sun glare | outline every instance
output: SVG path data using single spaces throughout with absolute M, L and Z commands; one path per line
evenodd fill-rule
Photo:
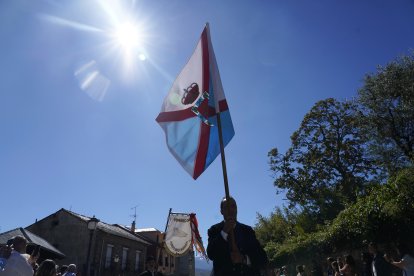
M 96 47 L 103 50 L 102 59 L 98 55 L 91 64 L 87 63 L 74 73 L 79 82 L 80 88 L 86 92 L 93 98 L 99 101 L 102 100 L 111 82 L 110 77 L 104 76 L 105 69 L 102 64 L 107 60 L 103 57 L 111 56 L 110 60 L 114 64 L 122 66 L 121 73 L 127 77 L 132 76 L 137 77 L 136 70 L 146 70 L 146 65 L 151 64 L 155 66 L 147 49 L 151 42 L 151 27 L 149 19 L 144 14 L 141 16 L 136 15 L 141 11 L 135 8 L 135 1 L 130 2 L 132 6 L 124 5 L 130 1 L 118 1 L 97 0 L 89 2 L 84 3 L 94 3 L 100 8 L 99 12 L 105 15 L 103 18 L 105 22 L 95 20 L 80 22 L 73 19 L 64 18 L 53 15 L 43 14 L 39 14 L 39 18 L 48 22 L 91 34 L 98 37 L 103 38 L 101 47 Z M 89 60 L 92 58 L 88 57 L 84 60 Z
M 145 55 L 141 53 L 142 54 L 138 54 L 140 55 L 138 56 L 141 61 L 145 61 L 146 60 L 146 56 Z
M 140 47 L 141 45 L 141 36 L 142 36 L 138 27 L 136 24 L 129 22 L 121 24 L 117 27 L 114 33 L 114 36 L 116 40 L 117 44 L 126 50 L 130 51 Z

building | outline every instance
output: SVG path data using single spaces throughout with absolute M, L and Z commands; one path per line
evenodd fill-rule
M 136 275 L 144 271 L 145 261 L 147 254 L 147 248 L 152 244 L 150 240 L 137 234 L 126 228 L 116 224 L 109 224 L 90 217 L 78 214 L 62 208 L 56 212 L 42 219 L 27 227 L 28 230 L 48 241 L 56 248 L 65 253 L 66 257 L 63 261 L 57 261 L 58 264 L 68 264 L 73 263 L 77 265 L 79 271 L 83 272 L 82 275 L 99 275 L 108 276 L 118 275 L 129 276 Z M 90 270 L 90 274 L 86 273 Z
M 175 257 L 167 251 L 164 247 L 163 243 L 164 237 L 164 233 L 154 228 L 146 228 L 144 229 L 135 229 L 135 232 L 148 239 L 152 241 L 152 245 L 148 247 L 147 254 L 155 257 L 158 261 L 158 270 L 162 272 L 164 275 L 187 276 L 195 276 L 195 265 L 194 252 L 191 248 L 188 253 L 184 255 L 179 257 Z
M 147 255 L 152 256 L 157 260 L 158 266 L 158 271 L 159 271 L 166 275 L 174 275 L 176 258 L 165 250 L 162 243 L 163 239 L 163 233 L 155 228 L 146 228 L 144 229 L 135 229 L 135 233 L 136 233 L 152 241 L 152 245 L 148 247 Z

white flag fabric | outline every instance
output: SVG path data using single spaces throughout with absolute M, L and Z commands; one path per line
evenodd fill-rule
M 175 256 L 181 256 L 186 254 L 192 245 L 192 233 L 190 219 L 190 214 L 184 214 L 170 213 L 165 236 L 165 246 L 167 251 L 171 254 Z

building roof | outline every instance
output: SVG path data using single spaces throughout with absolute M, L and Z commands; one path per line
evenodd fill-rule
M 138 236 L 140 235 L 138 234 L 134 234 L 127 230 L 127 229 L 116 224 L 110 224 L 100 221 L 99 221 L 96 228 L 106 233 L 122 237 L 139 242 L 144 243 L 142 244 L 150 245 L 146 238 Z M 62 208 L 60 211 L 66 212 L 82 220 L 86 223 L 91 219 L 91 217 L 85 216 Z
M 144 232 L 160 232 L 161 234 L 161 231 L 160 231 L 155 228 L 142 228 L 138 229 L 135 229 L 136 234 L 137 233 Z
M 18 235 L 25 237 L 28 242 L 28 245 L 40 245 L 41 247 L 42 248 L 55 254 L 60 258 L 64 258 L 65 256 L 64 254 L 44 239 L 38 236 L 26 229 L 22 228 L 17 228 L 0 234 L 0 244 L 6 244 L 8 240 Z

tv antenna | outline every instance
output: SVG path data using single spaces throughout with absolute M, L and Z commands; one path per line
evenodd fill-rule
M 139 204 L 133 207 L 131 207 L 131 210 L 134 209 L 134 214 L 130 216 L 133 217 L 135 222 L 136 222 L 137 212 L 136 213 L 137 208 L 139 205 Z

